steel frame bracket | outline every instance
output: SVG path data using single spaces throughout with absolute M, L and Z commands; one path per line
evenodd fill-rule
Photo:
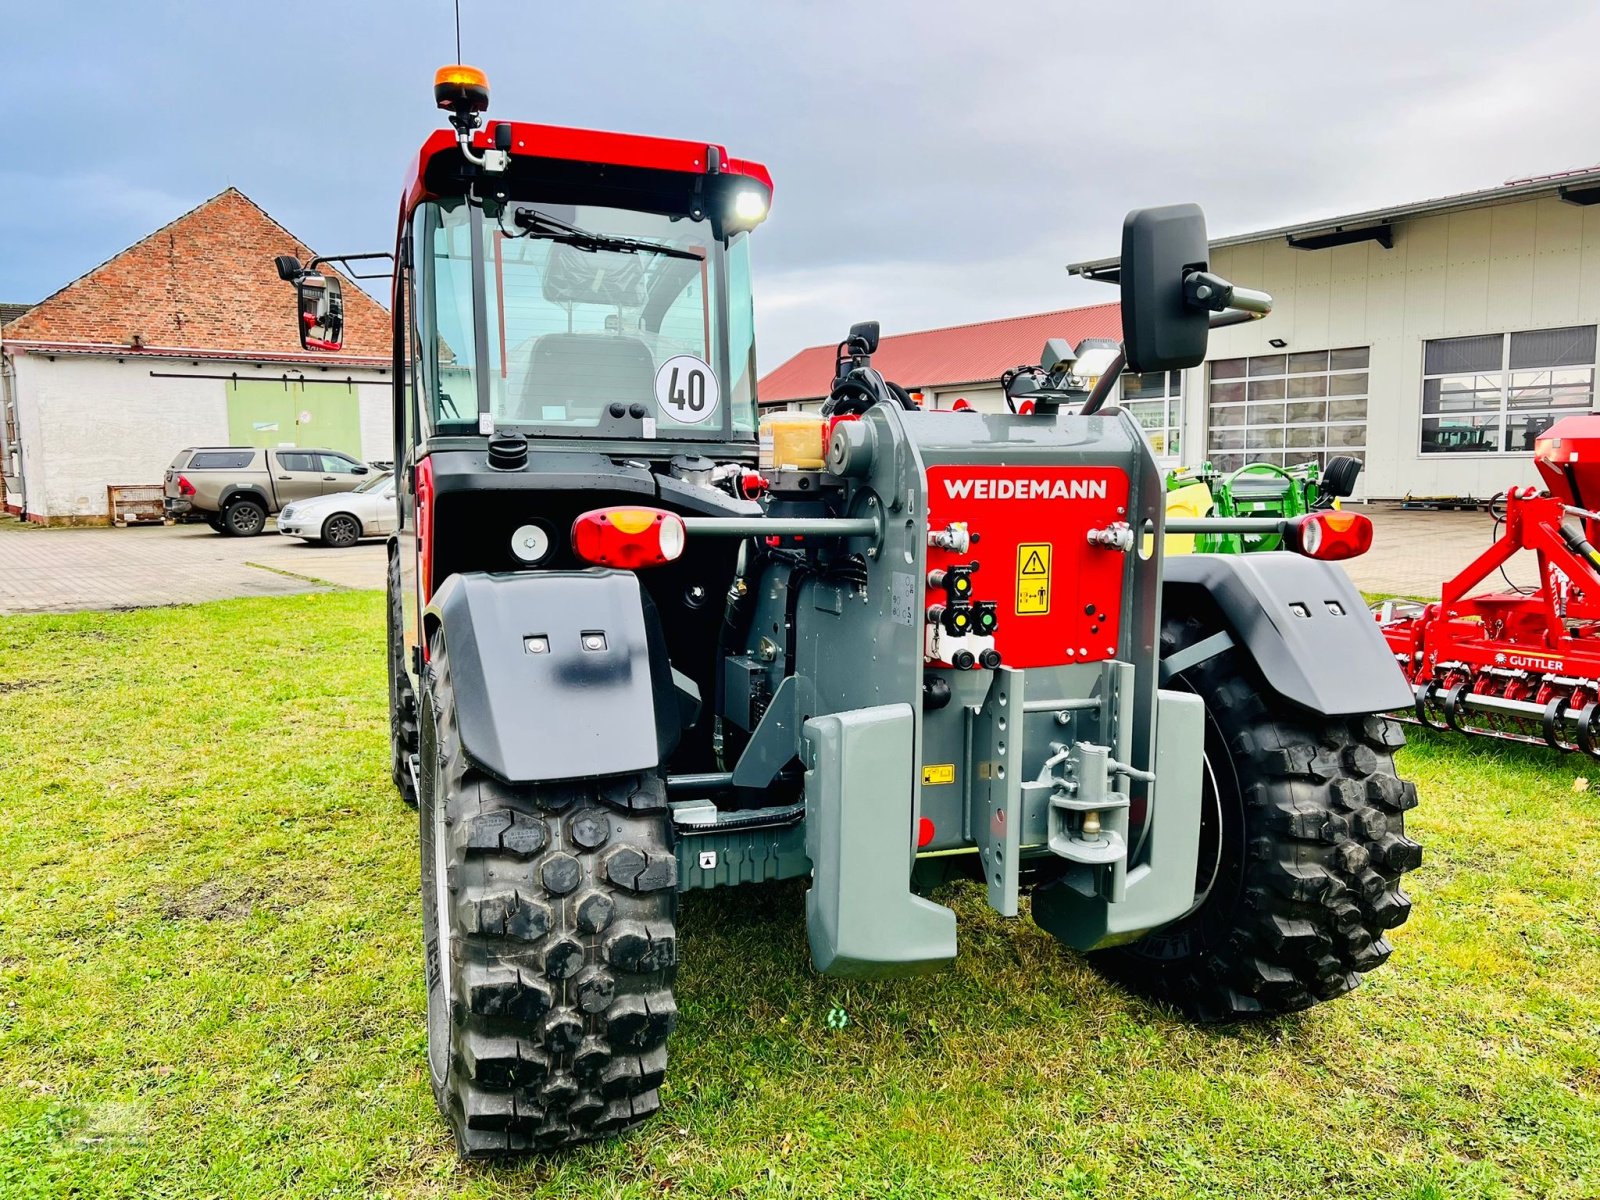
M 989 904 L 1003 916 L 1012 917 L 1018 914 L 1020 849 L 1023 820 L 1022 787 L 1023 719 L 1025 702 L 1025 672 L 1002 666 L 997 669 L 982 705 L 968 712 L 972 735 L 972 780 L 968 816 L 969 832 L 978 846 Z
M 1225 652 L 1236 644 L 1231 634 L 1226 631 L 1220 631 L 1177 651 L 1160 661 L 1160 682 L 1164 686 L 1176 676 L 1204 662 Z

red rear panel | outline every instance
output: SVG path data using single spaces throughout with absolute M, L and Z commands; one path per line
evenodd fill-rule
M 1129 476 L 1110 466 L 1078 467 L 933 466 L 927 470 L 931 531 L 964 522 L 973 541 L 966 554 L 928 547 L 928 570 L 979 562 L 973 577 L 972 601 L 996 601 L 999 617 L 993 643 L 1005 665 L 1022 669 L 1114 658 L 1117 649 L 1126 551 L 1089 544 L 1088 531 L 1128 521 Z M 925 605 L 947 602 L 944 590 L 928 588 Z

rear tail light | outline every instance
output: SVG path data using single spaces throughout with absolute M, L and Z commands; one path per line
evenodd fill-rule
M 1372 521 L 1364 515 L 1342 511 L 1323 511 L 1296 517 L 1290 523 L 1294 543 L 1301 554 L 1311 558 L 1329 561 L 1339 561 L 1362 555 L 1371 548 L 1373 537 Z
M 578 556 L 590 563 L 627 569 L 638 569 L 667 563 L 680 557 L 685 547 L 686 531 L 682 519 L 674 513 L 652 508 L 619 507 L 594 510 L 580 515 L 572 526 L 572 545 Z
M 180 475 L 177 480 L 178 488 L 181 496 L 192 496 L 196 494 L 196 489 L 185 477 Z

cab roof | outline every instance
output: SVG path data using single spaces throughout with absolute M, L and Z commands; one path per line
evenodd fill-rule
M 512 165 L 508 184 L 513 194 L 525 186 L 596 195 L 592 202 L 667 212 L 685 211 L 707 192 L 725 189 L 732 183 L 759 186 L 770 197 L 773 185 L 768 169 L 760 163 L 730 157 L 721 145 L 675 139 L 529 123 L 492 121 L 472 135 L 474 149 L 494 148 L 494 127 L 510 125 Z M 458 150 L 454 131 L 440 128 L 426 139 L 411 169 L 403 199 L 404 217 L 425 199 L 463 194 L 474 176 Z

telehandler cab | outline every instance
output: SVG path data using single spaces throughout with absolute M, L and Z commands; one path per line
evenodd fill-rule
M 1165 522 L 1163 477 L 1136 420 L 1106 402 L 1121 360 L 1089 391 L 1058 370 L 1027 415 L 921 411 L 872 367 L 876 325 L 850 331 L 826 416 L 758 418 L 749 244 L 772 199 L 768 170 L 712 144 L 504 122 L 479 129 L 489 92 L 481 72 L 451 66 L 435 82 L 454 128 L 424 142 L 400 204 L 393 283 L 394 409 L 401 532 L 390 546 L 388 635 L 394 783 L 419 808 L 430 1080 L 462 1155 L 495 1156 L 564 1146 L 628 1129 L 657 1110 L 673 1025 L 679 891 L 805 877 L 810 953 L 819 972 L 870 978 L 938 969 L 957 955 L 957 917 L 928 891 L 950 877 L 977 879 L 1000 914 L 1032 918 L 1128 986 L 1206 1021 L 1283 1014 L 1347 992 L 1391 954 L 1384 932 L 1407 918 L 1401 878 L 1421 857 L 1402 824 L 1417 795 L 1392 766 L 1402 735 L 1381 714 L 1411 697 L 1362 600 L 1336 565 L 1364 531 L 1308 514 L 1295 519 Z M 1123 228 L 1125 365 L 1143 373 L 1198 365 L 1212 324 L 1265 313 L 1269 300 L 1210 275 L 1200 210 L 1182 206 L 1133 212 Z M 1279 531 L 1298 552 L 1161 559 L 1162 529 Z M 299 288 L 305 344 L 336 348 L 342 337 L 338 275 L 287 266 Z M 1077 394 L 1077 416 L 1052 403 L 1051 389 Z

